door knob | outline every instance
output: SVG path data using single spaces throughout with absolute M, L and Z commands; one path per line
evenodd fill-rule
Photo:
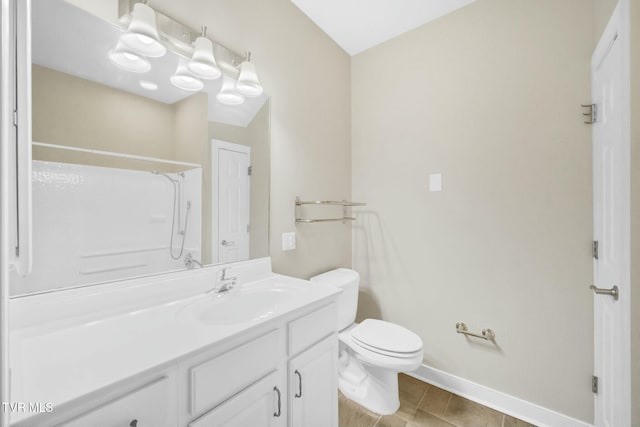
M 589 288 L 593 290 L 595 294 L 602 295 L 607 295 L 611 296 L 617 301 L 619 297 L 619 290 L 617 286 L 615 285 L 610 289 L 599 288 L 592 284 Z
M 233 243 L 235 242 L 231 241 L 222 240 L 221 243 L 224 246 L 232 246 L 235 244 Z

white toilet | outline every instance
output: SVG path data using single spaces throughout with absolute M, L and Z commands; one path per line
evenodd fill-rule
M 415 370 L 423 361 L 423 343 L 419 336 L 407 329 L 393 323 L 372 319 L 367 319 L 358 324 L 355 323 L 360 275 L 354 270 L 341 268 L 321 274 L 309 280 L 339 287 L 344 289 L 338 300 L 339 358 L 339 388 L 345 396 L 373 412 L 383 415 L 395 413 L 399 407 L 398 384 L 398 373 Z

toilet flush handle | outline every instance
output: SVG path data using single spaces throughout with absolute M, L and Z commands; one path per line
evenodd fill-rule
M 299 389 L 298 393 L 294 395 L 295 398 L 299 398 L 302 397 L 302 377 L 301 373 L 297 370 L 296 371 L 295 369 L 294 374 L 298 376 L 299 380 Z

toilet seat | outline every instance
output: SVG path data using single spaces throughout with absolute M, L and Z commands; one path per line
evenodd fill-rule
M 415 369 L 422 361 L 423 355 L 422 341 L 419 337 L 401 326 L 390 323 L 372 319 L 368 319 L 359 324 L 355 324 L 338 334 L 340 341 L 350 348 L 353 355 L 363 362 L 376 367 L 390 369 L 398 372 L 402 372 Z M 389 333 L 393 333 L 393 338 L 385 340 Z
M 351 330 L 351 337 L 354 343 L 360 347 L 373 352 L 391 357 L 406 358 L 413 358 L 418 352 L 422 352 L 423 344 L 419 336 L 407 329 L 396 324 L 374 319 L 367 319 Z

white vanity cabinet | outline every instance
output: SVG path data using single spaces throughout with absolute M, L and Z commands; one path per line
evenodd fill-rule
M 290 416 L 289 427 L 338 427 L 337 410 L 338 400 L 337 367 L 338 344 L 336 335 L 332 335 L 290 360 L 289 365 L 289 393 L 290 397 L 289 410 Z
M 334 302 L 302 314 L 256 337 L 221 353 L 209 352 L 190 358 L 180 363 L 181 394 L 188 397 L 182 409 L 180 425 L 192 427 L 337 427 L 337 359 L 336 306 Z
M 181 405 L 180 424 L 191 427 L 226 426 L 286 426 L 281 422 L 287 418 L 283 413 L 285 394 L 285 371 L 283 367 L 286 360 L 284 331 L 281 327 L 266 331 L 221 353 L 217 350 L 207 351 L 187 359 L 179 363 Z
M 42 414 L 22 420 L 11 426 L 117 427 L 338 427 L 337 394 L 338 342 L 337 338 L 336 301 L 325 299 L 324 304 L 318 303 L 244 330 L 223 340 L 217 341 L 149 370 L 66 403 L 51 414 Z M 205 333 L 206 329 L 199 329 L 197 333 Z
M 338 396 L 337 374 L 338 369 L 337 309 L 335 304 L 329 304 L 289 323 L 288 330 L 290 359 L 288 365 L 289 389 L 289 427 L 338 427 L 338 414 L 337 410 Z

